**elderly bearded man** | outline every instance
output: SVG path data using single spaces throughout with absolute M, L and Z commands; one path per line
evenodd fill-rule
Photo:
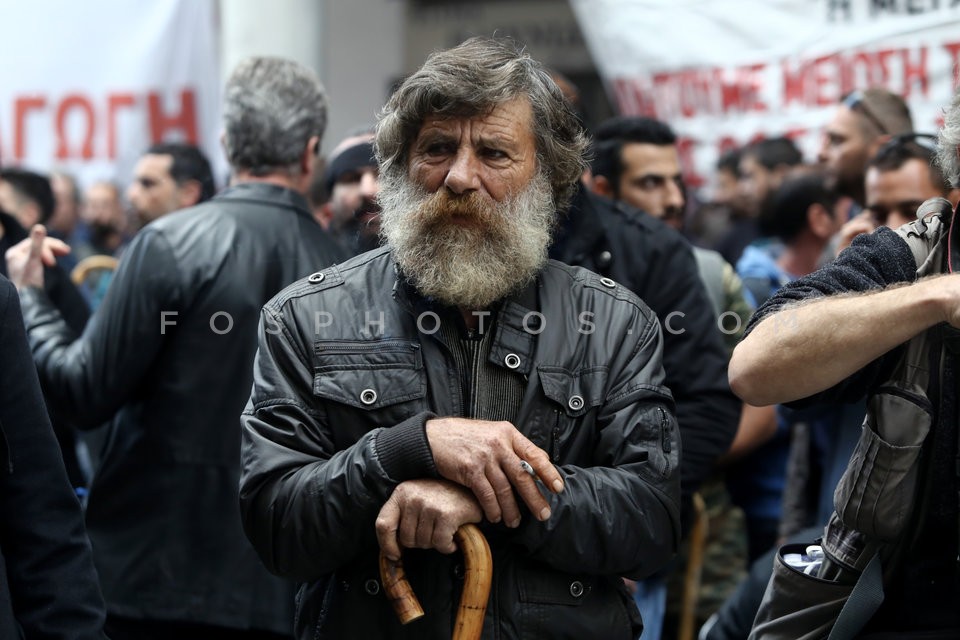
M 565 205 L 583 168 L 584 137 L 557 87 L 540 65 L 501 41 L 475 39 L 433 56 L 400 86 L 382 112 L 375 140 L 380 166 L 383 248 L 316 274 L 284 291 L 264 307 L 253 394 L 244 415 L 241 503 L 245 528 L 269 569 L 302 582 L 296 632 L 299 637 L 450 638 L 462 582 L 452 535 L 463 523 L 480 523 L 493 551 L 493 585 L 483 629 L 484 638 L 637 638 L 641 621 L 619 576 L 641 578 L 661 568 L 675 551 L 679 530 L 679 440 L 670 393 L 663 385 L 660 329 L 655 315 L 629 291 L 588 271 L 545 259 L 557 205 Z M 405 566 L 427 616 L 402 628 L 378 583 L 378 551 L 394 559 L 406 547 Z M 539 482 L 522 470 L 522 459 L 532 466 Z

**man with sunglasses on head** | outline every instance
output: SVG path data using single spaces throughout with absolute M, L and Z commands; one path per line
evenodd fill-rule
M 891 136 L 911 132 L 913 125 L 909 108 L 901 97 L 882 88 L 873 88 L 862 91 L 857 90 L 845 95 L 825 128 L 818 159 L 823 166 L 828 178 L 828 184 L 839 196 L 847 196 L 862 207 L 865 201 L 864 178 L 867 162 Z
M 960 255 L 957 238 L 950 231 L 954 213 L 945 201 L 897 231 L 884 227 L 858 238 L 829 265 L 784 287 L 757 311 L 730 362 L 731 387 L 750 404 L 789 403 L 796 407 L 866 398 L 869 411 L 861 438 L 837 494 L 836 511 L 824 532 L 823 551 L 835 571 L 828 576 L 839 584 L 868 584 L 876 556 L 884 575 L 882 605 L 860 610 L 860 638 L 883 632 L 885 637 L 960 638 L 960 570 L 958 534 L 960 471 L 958 464 L 958 379 L 960 363 L 960 278 L 952 273 Z M 950 185 L 960 180 L 960 92 L 946 112 L 936 158 Z M 759 637 L 776 637 L 777 616 L 766 618 L 762 608 L 754 632 Z M 859 485 L 862 495 L 851 489 Z
M 839 235 L 838 252 L 849 246 L 855 236 L 871 232 L 880 225 L 895 229 L 916 219 L 916 212 L 922 203 L 930 198 L 944 197 L 954 204 L 960 199 L 960 192 L 951 188 L 935 160 L 936 150 L 936 135 L 922 133 L 909 133 L 895 136 L 882 146 L 868 164 L 865 181 L 865 211 L 845 224 Z

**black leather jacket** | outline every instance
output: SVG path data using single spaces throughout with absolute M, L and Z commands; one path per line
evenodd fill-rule
M 58 410 L 91 427 L 112 419 L 111 429 L 90 494 L 86 521 L 109 613 L 136 618 L 187 621 L 227 627 L 291 630 L 293 587 L 267 573 L 243 534 L 237 502 L 240 439 L 237 422 L 250 391 L 259 308 L 286 285 L 340 258 L 339 250 L 312 218 L 304 198 L 288 189 L 261 183 L 245 183 L 229 188 L 208 203 L 163 217 L 140 231 L 125 253 L 105 298 L 81 337 L 75 340 L 41 291 L 27 289 L 21 297 L 34 357 Z
M 663 324 L 665 382 L 676 400 L 676 414 L 683 442 L 681 473 L 685 525 L 689 523 L 690 497 L 712 471 L 717 458 L 727 451 L 735 435 L 740 415 L 741 403 L 730 390 L 727 375 L 727 358 L 714 311 L 702 282 L 689 242 L 677 232 L 652 216 L 619 202 L 614 202 L 591 193 L 580 185 L 549 255 L 566 263 L 581 266 L 618 282 L 641 298 L 657 315 Z
M 435 473 L 422 427 L 431 415 L 464 415 L 453 357 L 426 311 L 432 308 L 398 280 L 388 249 L 379 249 L 326 270 L 285 290 L 264 308 L 252 396 L 243 417 L 241 509 L 248 534 L 270 570 L 305 582 L 299 598 L 297 632 L 299 638 L 450 638 L 462 578 L 456 557 L 429 551 L 407 552 L 404 563 L 428 615 L 421 621 L 402 628 L 380 589 L 374 520 L 398 482 Z M 550 453 L 566 482 L 564 493 L 549 497 L 553 516 L 543 524 L 527 514 L 517 530 L 484 523 L 494 556 L 494 584 L 485 621 L 484 638 L 636 638 L 640 627 L 636 609 L 619 576 L 643 577 L 657 571 L 673 556 L 679 538 L 679 440 L 670 393 L 663 385 L 661 332 L 654 314 L 629 291 L 588 271 L 550 262 L 529 289 L 504 302 L 497 313 L 489 362 L 522 376 L 526 391 L 514 424 L 532 441 Z M 530 310 L 544 314 L 539 335 L 523 329 Z
M 0 639 L 43 638 L 51 640 L 103 640 L 104 608 L 79 503 L 68 481 L 46 412 L 25 336 L 16 291 L 9 281 L 0 275 L 0 471 Z

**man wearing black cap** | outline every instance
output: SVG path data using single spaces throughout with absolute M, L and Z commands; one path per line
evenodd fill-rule
M 353 256 L 377 247 L 379 230 L 379 206 L 376 199 L 379 191 L 379 168 L 373 152 L 373 129 L 365 128 L 359 132 L 349 135 L 336 146 L 329 159 L 323 178 L 328 198 L 322 209 L 329 233 Z

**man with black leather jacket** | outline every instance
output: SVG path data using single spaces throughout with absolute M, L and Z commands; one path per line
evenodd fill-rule
M 108 610 L 107 633 L 113 638 L 288 638 L 292 620 L 293 586 L 267 573 L 242 532 L 237 499 L 240 436 L 236 425 L 249 391 L 259 308 L 289 283 L 340 258 L 340 251 L 313 219 L 303 194 L 311 180 L 326 119 L 326 96 L 315 74 L 295 63 L 277 58 L 252 58 L 240 64 L 227 83 L 224 104 L 224 148 L 233 170 L 233 185 L 210 201 L 160 218 L 140 231 L 125 252 L 103 303 L 80 337 L 71 332 L 42 290 L 41 258 L 48 260 L 67 245 L 47 238 L 39 226 L 8 255 L 9 272 L 19 289 L 33 355 L 56 408 L 89 427 L 111 420 L 109 438 L 90 492 L 87 524 Z
M 500 41 L 476 39 L 434 55 L 401 85 L 382 112 L 375 141 L 380 168 L 381 229 L 388 246 L 316 273 L 284 291 L 264 307 L 253 391 L 243 418 L 242 511 L 247 532 L 270 569 L 304 582 L 298 601 L 297 637 L 450 638 L 463 578 L 453 540 L 460 525 L 478 522 L 493 550 L 493 579 L 483 626 L 483 638 L 635 638 L 641 629 L 638 613 L 619 576 L 641 578 L 661 568 L 675 551 L 679 535 L 679 437 L 661 365 L 662 340 L 658 320 L 643 302 L 611 279 L 546 259 L 551 227 L 583 168 L 584 135 L 559 90 L 540 65 Z M 422 620 L 401 627 L 379 582 L 378 553 L 396 561 L 403 546 L 407 574 L 427 613 Z
M 550 249 L 551 257 L 569 264 L 581 266 L 620 283 L 644 300 L 657 315 L 663 325 L 664 343 L 663 363 L 667 386 L 674 396 L 683 445 L 681 464 L 681 488 L 685 524 L 689 519 L 690 498 L 712 471 L 716 460 L 727 451 L 735 433 L 740 412 L 740 402 L 729 388 L 720 329 L 700 277 L 690 244 L 683 236 L 657 219 L 622 202 L 615 202 L 590 192 L 581 182 L 577 188 L 568 214 L 562 218 L 560 232 Z

